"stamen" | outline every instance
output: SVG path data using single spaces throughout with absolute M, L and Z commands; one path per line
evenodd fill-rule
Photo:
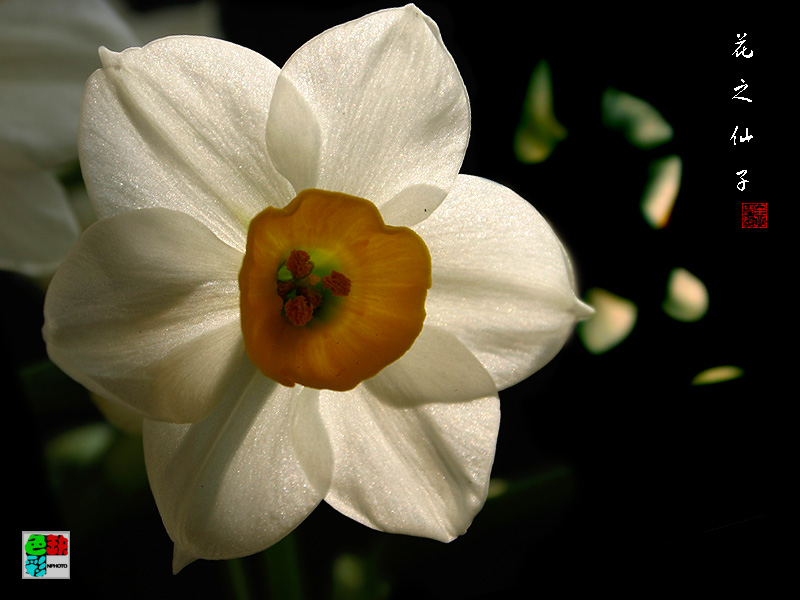
M 334 270 L 330 275 L 322 278 L 322 283 L 324 288 L 330 290 L 334 296 L 345 296 L 349 295 L 351 288 L 351 281 L 343 274 Z
M 296 326 L 302 326 L 309 322 L 313 315 L 313 309 L 304 296 L 297 296 L 287 302 L 284 306 L 285 313 L 289 320 Z
M 325 300 L 333 301 L 332 296 L 348 296 L 351 288 L 351 280 L 338 271 L 332 270 L 329 275 L 322 277 L 313 272 L 315 265 L 311 260 L 311 256 L 306 250 L 292 249 L 284 266 L 278 269 L 277 292 L 284 304 L 283 312 L 288 320 L 294 325 L 300 327 L 310 322 L 316 310 L 321 307 Z M 287 275 L 291 275 L 292 279 L 287 279 Z M 320 269 L 328 270 L 322 265 Z
M 295 279 L 301 279 L 310 274 L 314 266 L 314 263 L 310 261 L 310 257 L 308 253 L 302 250 L 292 250 L 286 264 L 287 267 Z
M 294 281 L 277 281 L 277 292 L 280 297 L 285 301 L 288 295 L 295 287 Z
M 312 309 L 316 309 L 318 307 L 322 304 L 322 295 L 317 289 L 310 287 L 302 287 L 298 289 L 298 295 L 302 295 L 308 302 Z

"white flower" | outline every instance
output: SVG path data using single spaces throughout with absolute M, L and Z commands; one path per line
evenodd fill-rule
M 122 48 L 136 43 L 136 38 L 104 0 L 3 0 L 0 4 L 0 215 L 0 267 L 35 277 L 50 275 L 77 238 L 81 227 L 64 187 L 58 179 L 58 172 L 77 162 L 76 140 L 81 99 L 86 79 L 97 66 L 97 46 L 102 43 Z
M 33 277 L 49 277 L 77 238 L 81 230 L 94 219 L 81 188 L 67 189 L 60 180 L 61 175 L 77 167 L 78 155 L 76 143 L 81 100 L 86 80 L 99 65 L 97 47 L 101 45 L 122 49 L 139 43 L 158 30 L 160 37 L 170 32 L 186 31 L 189 26 L 207 30 L 212 14 L 208 5 L 150 17 L 143 37 L 134 33 L 125 20 L 104 0 L 0 0 L 0 216 L 0 269 L 12 270 Z
M 569 259 L 550 227 L 525 200 L 494 182 L 458 174 L 469 136 L 469 106 L 463 83 L 434 22 L 412 5 L 374 13 L 324 32 L 300 48 L 281 69 L 254 52 L 216 39 L 174 36 L 117 54 L 101 49 L 103 67 L 87 83 L 79 145 L 88 190 L 101 219 L 84 233 L 54 277 L 46 299 L 44 333 L 51 358 L 70 375 L 100 395 L 128 404 L 145 415 L 144 442 L 149 478 L 162 518 L 175 546 L 174 570 L 197 558 L 231 558 L 261 551 L 292 531 L 322 499 L 347 516 L 373 528 L 448 541 L 465 532 L 486 498 L 499 421 L 498 391 L 529 376 L 556 355 L 577 321 L 590 310 L 576 298 Z M 311 285 L 334 268 L 352 283 L 350 294 L 335 296 L 322 289 L 322 308 L 289 320 L 291 298 L 313 296 Z M 292 266 L 291 250 L 307 251 L 316 271 L 306 277 L 303 259 Z

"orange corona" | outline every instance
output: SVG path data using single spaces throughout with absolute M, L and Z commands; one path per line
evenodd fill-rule
M 303 191 L 283 209 L 268 207 L 250 222 L 246 252 L 239 276 L 242 332 L 248 356 L 264 375 L 287 387 L 297 384 L 320 389 L 350 390 L 402 356 L 413 344 L 421 330 L 425 317 L 425 300 L 431 284 L 431 264 L 429 251 L 420 237 L 408 228 L 386 226 L 376 206 L 371 201 L 339 193 L 313 189 Z

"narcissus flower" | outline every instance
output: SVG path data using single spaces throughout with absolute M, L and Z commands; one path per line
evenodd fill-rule
M 254 52 L 219 40 L 197 37 L 171 37 L 117 54 L 101 49 L 102 67 L 87 83 L 79 145 L 87 186 L 100 220 L 84 233 L 55 276 L 46 299 L 44 333 L 51 358 L 70 375 L 100 395 L 131 406 L 145 416 L 144 445 L 151 487 L 175 549 L 175 571 L 196 558 L 231 558 L 261 551 L 290 532 L 323 500 L 347 516 L 373 528 L 448 541 L 465 532 L 486 498 L 499 423 L 498 391 L 524 379 L 551 359 L 588 308 L 576 298 L 569 259 L 548 224 L 526 201 L 498 183 L 458 174 L 469 136 L 469 104 L 462 80 L 434 22 L 413 6 L 376 12 L 323 33 L 300 48 L 281 69 Z

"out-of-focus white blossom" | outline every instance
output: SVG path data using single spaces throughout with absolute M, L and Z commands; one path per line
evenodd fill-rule
M 101 46 L 119 50 L 172 33 L 209 33 L 215 18 L 213 7 L 208 3 L 148 13 L 146 18 L 127 10 L 134 27 L 105 0 L 1 0 L 0 5 L 0 269 L 9 270 L 46 281 L 84 228 L 94 219 L 78 176 L 77 135 L 81 100 L 86 80 L 100 65 L 97 50 Z M 64 177 L 75 183 L 65 186 Z

